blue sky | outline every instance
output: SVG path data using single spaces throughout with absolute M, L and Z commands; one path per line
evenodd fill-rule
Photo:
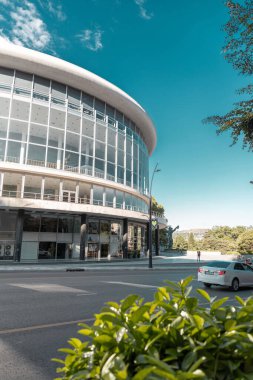
M 241 149 L 241 144 L 230 147 L 231 140 L 229 135 L 216 136 L 215 127 L 203 124 L 201 119 L 214 114 L 223 114 L 231 109 L 232 103 L 240 99 L 234 91 L 248 83 L 250 79 L 238 75 L 224 59 L 221 52 L 224 41 L 222 26 L 226 21 L 228 16 L 223 0 L 182 0 L 178 2 L 167 0 L 37 0 L 30 1 L 0 0 L 0 33 L 2 37 L 16 43 L 55 55 L 85 68 L 114 83 L 134 98 L 147 110 L 157 129 L 158 143 L 150 161 L 150 171 L 158 161 L 161 172 L 156 174 L 152 191 L 155 196 L 165 207 L 168 220 L 171 225 L 180 225 L 180 229 L 208 227 L 215 225 L 253 225 L 253 186 L 248 183 L 253 177 L 253 154 Z

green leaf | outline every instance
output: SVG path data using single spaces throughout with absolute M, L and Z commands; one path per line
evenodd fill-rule
M 142 320 L 144 315 L 149 309 L 149 307 L 148 307 L 144 305 L 145 306 L 142 306 L 138 309 L 131 315 L 131 319 L 133 323 L 137 323 L 141 320 Z
M 228 331 L 232 329 L 236 326 L 236 321 L 234 320 L 227 320 L 225 323 L 225 329 Z
M 191 351 L 187 353 L 182 362 L 182 363 L 181 367 L 183 371 L 187 371 L 192 364 L 196 361 L 197 357 L 197 356 L 196 352 L 192 351 Z
M 199 330 L 201 330 L 203 328 L 205 320 L 200 316 L 196 314 L 194 314 L 193 317 L 195 323 Z
M 209 302 L 211 301 L 211 299 L 209 295 L 205 290 L 201 289 L 197 289 L 197 292 Z
M 134 304 L 137 299 L 139 299 L 141 298 L 137 295 L 131 295 L 129 296 L 122 301 L 121 302 L 121 308 L 122 312 L 124 312 L 128 309 Z
M 245 306 L 245 301 L 240 297 L 236 295 L 235 298 L 242 306 Z
M 211 305 L 211 309 L 212 311 L 217 309 L 225 303 L 229 298 L 230 297 L 225 297 L 223 298 L 213 302 Z
M 188 276 L 187 278 L 183 279 L 180 281 L 180 285 L 184 288 L 186 288 L 189 284 L 190 283 L 192 282 L 193 278 L 193 276 Z

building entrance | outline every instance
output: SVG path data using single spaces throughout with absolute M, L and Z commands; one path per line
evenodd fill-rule
M 107 243 L 101 243 L 100 257 L 103 258 L 108 258 L 109 250 L 109 244 Z

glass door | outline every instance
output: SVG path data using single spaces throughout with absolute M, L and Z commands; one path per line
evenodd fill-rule
M 75 191 L 71 191 L 65 190 L 64 189 L 62 198 L 64 202 L 73 203 L 75 203 L 75 198 L 76 194 Z

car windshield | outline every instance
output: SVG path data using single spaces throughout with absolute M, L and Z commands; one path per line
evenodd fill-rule
M 215 261 L 207 263 L 206 264 L 205 266 L 211 267 L 222 268 L 227 268 L 230 264 L 230 262 L 224 261 Z

